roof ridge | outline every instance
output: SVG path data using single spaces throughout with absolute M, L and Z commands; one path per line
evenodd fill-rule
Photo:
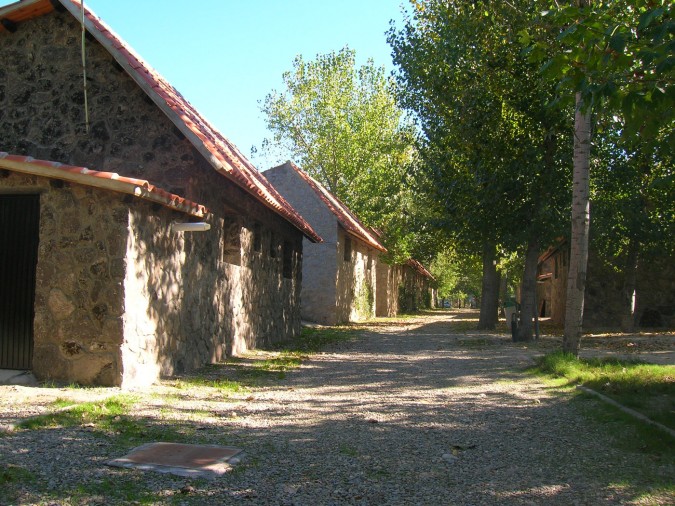
M 165 78 L 149 64 L 118 34 L 80 0 L 58 0 L 77 20 L 84 9 L 85 24 L 90 32 L 122 66 L 143 91 L 150 96 L 157 105 L 179 129 L 215 169 L 256 199 L 280 215 L 314 242 L 322 242 L 321 238 L 310 225 L 274 188 L 234 144 L 217 129 Z
M 319 193 L 319 196 L 329 208 L 346 230 L 359 238 L 371 246 L 383 252 L 388 251 L 375 236 L 369 231 L 367 227 L 350 208 L 308 173 L 289 160 L 286 162 L 294 170 L 312 187 L 314 191 Z M 347 218 L 346 222 L 340 218 Z

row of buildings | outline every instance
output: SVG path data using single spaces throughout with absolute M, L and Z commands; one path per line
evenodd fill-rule
M 388 265 L 379 258 L 386 251 L 377 233 L 363 225 L 346 206 L 291 162 L 261 174 L 236 148 L 115 33 L 77 0 L 24 0 L 0 9 L 0 188 L 0 368 L 31 369 L 39 379 L 131 387 L 148 385 L 162 376 L 180 373 L 243 351 L 298 335 L 302 319 L 332 324 L 430 305 L 432 275 L 413 259 L 402 265 Z M 81 22 L 87 32 L 87 111 L 84 106 Z

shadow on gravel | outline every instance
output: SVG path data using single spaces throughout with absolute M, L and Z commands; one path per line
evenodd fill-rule
M 601 410 L 593 399 L 551 395 L 521 372 L 531 361 L 531 351 L 500 335 L 457 331 L 455 323 L 441 320 L 446 316 L 433 311 L 426 325 L 405 320 L 391 324 L 391 329 L 362 330 L 359 338 L 322 352 L 274 384 L 228 400 L 217 389 L 200 399 L 199 409 L 210 416 L 171 422 L 159 409 L 147 416 L 127 415 L 137 430 L 130 435 L 121 424 L 105 432 L 86 427 L 56 428 L 0 434 L 0 503 L 126 504 L 134 502 L 165 504 L 261 504 L 402 505 L 583 504 L 672 503 L 675 497 L 671 482 L 675 467 L 671 442 L 663 441 L 660 449 L 640 441 L 640 434 L 608 415 L 599 423 L 581 415 L 588 405 Z M 245 449 L 244 462 L 219 480 L 207 482 L 105 467 L 103 461 L 120 456 L 133 447 L 162 437 L 162 427 L 174 442 L 230 445 Z M 226 379 L 228 365 L 208 367 L 208 377 Z M 168 409 L 181 413 L 189 412 L 177 397 Z

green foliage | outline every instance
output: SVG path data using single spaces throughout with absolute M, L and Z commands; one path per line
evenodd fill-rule
M 481 292 L 482 266 L 479 258 L 474 255 L 461 255 L 453 250 L 447 250 L 439 253 L 430 265 L 430 271 L 436 280 L 438 295 L 439 298 L 452 300 L 463 299 L 471 295 L 478 297 Z
M 663 366 L 630 361 L 611 359 L 578 359 L 570 354 L 558 352 L 541 357 L 537 368 L 539 372 L 563 378 L 571 385 L 581 384 L 604 394 L 620 403 L 641 413 L 653 420 L 675 429 L 675 421 L 671 415 L 675 407 L 675 366 Z
M 374 304 L 374 292 L 369 283 L 363 283 L 360 287 L 354 298 L 354 302 L 357 313 L 363 318 L 369 318 L 375 315 L 373 310 Z
M 424 189 L 437 204 L 435 226 L 445 231 L 465 254 L 478 254 L 486 241 L 514 252 L 534 236 L 544 243 L 561 234 L 568 219 L 568 180 L 566 172 L 570 159 L 566 146 L 570 139 L 568 115 L 562 111 L 551 111 L 546 106 L 553 98 L 553 88 L 538 76 L 538 67 L 527 62 L 521 54 L 517 41 L 536 11 L 532 2 L 469 2 L 430 0 L 413 2 L 413 12 L 401 31 L 389 31 L 389 40 L 398 67 L 399 97 L 402 104 L 414 113 L 421 134 L 418 147 L 420 156 L 419 169 L 428 181 Z
M 571 100 L 575 92 L 581 92 L 584 103 L 605 114 L 621 116 L 623 123 L 622 134 L 626 137 L 639 137 L 643 143 L 652 143 L 660 133 L 666 133 L 669 143 L 673 142 L 673 123 L 675 116 L 675 93 L 672 89 L 675 63 L 675 23 L 673 19 L 675 4 L 666 0 L 640 0 L 629 2 L 606 0 L 579 3 L 585 6 L 556 3 L 542 13 L 535 23 L 520 32 L 520 40 L 530 61 L 542 64 L 542 74 L 558 85 L 560 100 Z M 554 39 L 542 35 L 555 31 L 559 34 Z
M 405 237 L 399 237 L 410 197 L 406 193 L 406 168 L 412 157 L 412 130 L 396 103 L 392 79 L 387 77 L 383 67 L 377 67 L 372 60 L 357 68 L 355 51 L 346 47 L 339 51 L 317 56 L 314 61 L 305 61 L 301 55 L 295 58 L 292 71 L 283 73 L 285 91 L 268 93 L 261 107 L 274 138 L 264 140 L 264 149 L 278 151 L 282 158 L 291 158 L 299 165 L 351 208 L 366 224 L 383 230 L 387 247 L 395 253 L 399 241 L 405 241 Z
M 673 169 L 673 149 L 662 136 L 656 146 L 635 142 L 622 137 L 620 126 L 613 122 L 602 124 L 596 139 L 596 153 L 594 167 L 594 176 L 591 180 L 594 222 L 593 246 L 616 271 L 623 272 L 629 261 L 631 249 L 635 249 L 643 262 L 657 256 L 675 255 L 675 173 Z

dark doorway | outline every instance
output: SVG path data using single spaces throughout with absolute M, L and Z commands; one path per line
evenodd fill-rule
M 31 369 L 33 349 L 33 329 L 35 280 L 39 234 L 39 195 L 0 195 L 0 369 Z

